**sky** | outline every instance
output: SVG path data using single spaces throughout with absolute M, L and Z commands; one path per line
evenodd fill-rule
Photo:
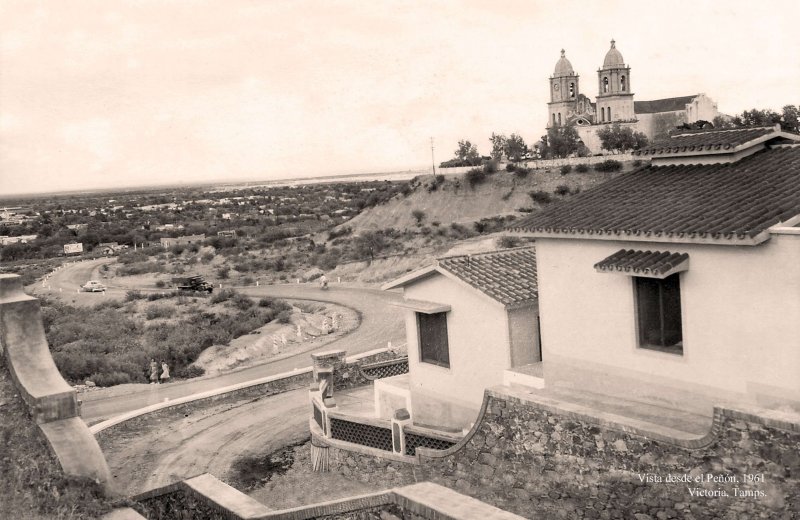
M 488 154 L 490 133 L 518 133 L 532 143 L 545 132 L 549 79 L 562 48 L 582 80 L 582 92 L 596 97 L 596 73 L 613 39 L 631 70 L 630 84 L 636 101 L 705 93 L 717 102 L 720 112 L 735 114 L 752 107 L 778 109 L 787 104 L 800 104 L 800 2 L 795 0 L 587 1 L 490 0 L 485 1 L 179 0 L 47 0 L 0 0 L 0 193 L 7 194 L 165 184 L 271 179 L 430 168 L 432 137 L 436 163 L 451 158 L 460 138 L 472 140 L 482 154 Z

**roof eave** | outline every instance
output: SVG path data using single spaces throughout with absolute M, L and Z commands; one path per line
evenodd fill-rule
M 671 236 L 647 234 L 643 233 L 635 234 L 628 234 L 615 232 L 609 233 L 580 231 L 570 232 L 544 231 L 525 229 L 512 229 L 511 232 L 516 236 L 522 236 L 540 238 L 572 239 L 633 242 L 666 243 L 707 244 L 733 246 L 754 246 L 762 243 L 769 239 L 770 235 L 769 230 L 765 230 L 751 237 L 747 235 L 743 238 L 719 238 L 707 237 Z
M 429 265 L 431 266 L 424 267 L 411 272 L 381 286 L 381 290 L 389 290 L 402 287 L 419 279 L 427 277 L 439 272 L 437 265 Z

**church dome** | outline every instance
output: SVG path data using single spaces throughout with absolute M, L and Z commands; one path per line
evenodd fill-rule
M 561 52 L 561 56 L 556 65 L 554 72 L 554 76 L 558 77 L 561 76 L 574 75 L 574 71 L 572 66 L 569 60 L 565 56 L 565 52 L 562 48 Z
M 607 53 L 604 60 L 603 68 L 612 68 L 620 66 L 624 66 L 624 60 L 622 54 L 616 49 L 614 40 L 611 40 L 611 48 Z

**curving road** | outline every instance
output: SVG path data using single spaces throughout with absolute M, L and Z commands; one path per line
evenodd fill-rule
M 308 351 L 261 365 L 224 374 L 218 376 L 161 385 L 137 385 L 123 395 L 106 396 L 101 392 L 92 392 L 82 395 L 82 416 L 87 422 L 92 423 L 169 399 L 174 399 L 309 366 L 311 352 L 341 349 L 351 355 L 386 346 L 388 341 L 397 344 L 404 343 L 405 337 L 402 311 L 389 303 L 402 299 L 400 294 L 376 289 L 352 287 L 343 284 L 331 286 L 329 290 L 323 291 L 315 284 L 286 284 L 281 285 L 241 288 L 237 288 L 240 292 L 257 297 L 269 296 L 282 298 L 305 299 L 330 302 L 356 309 L 361 315 L 361 323 L 359 327 L 347 335 Z M 99 293 L 77 293 L 78 286 L 90 279 L 97 268 L 109 259 L 100 259 L 76 263 L 58 271 L 49 279 L 50 290 L 74 293 L 80 299 L 75 303 L 96 302 L 103 298 L 122 296 L 128 288 L 110 288 L 105 297 Z M 42 290 L 41 283 L 31 287 L 36 294 Z

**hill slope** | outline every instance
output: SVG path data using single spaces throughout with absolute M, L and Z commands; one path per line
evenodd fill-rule
M 418 210 L 424 212 L 423 225 L 438 222 L 445 226 L 451 223 L 470 223 L 484 218 L 502 215 L 521 215 L 520 208 L 541 208 L 540 204 L 533 202 L 528 193 L 534 191 L 543 191 L 553 195 L 554 201 L 562 197 L 552 194 L 561 185 L 567 186 L 573 193 L 577 190 L 584 190 L 606 181 L 619 173 L 602 173 L 591 171 L 584 173 L 572 172 L 562 176 L 558 169 L 545 170 L 534 170 L 523 179 L 504 171 L 487 176 L 486 181 L 473 187 L 468 184 L 462 175 L 446 175 L 445 182 L 432 189 L 433 176 L 419 177 L 413 181 L 414 191 L 406 196 L 398 196 L 384 204 L 366 210 L 342 225 L 351 227 L 355 235 L 363 231 L 390 228 L 405 229 L 418 227 L 412 212 Z M 631 170 L 631 164 L 626 164 L 623 171 Z

